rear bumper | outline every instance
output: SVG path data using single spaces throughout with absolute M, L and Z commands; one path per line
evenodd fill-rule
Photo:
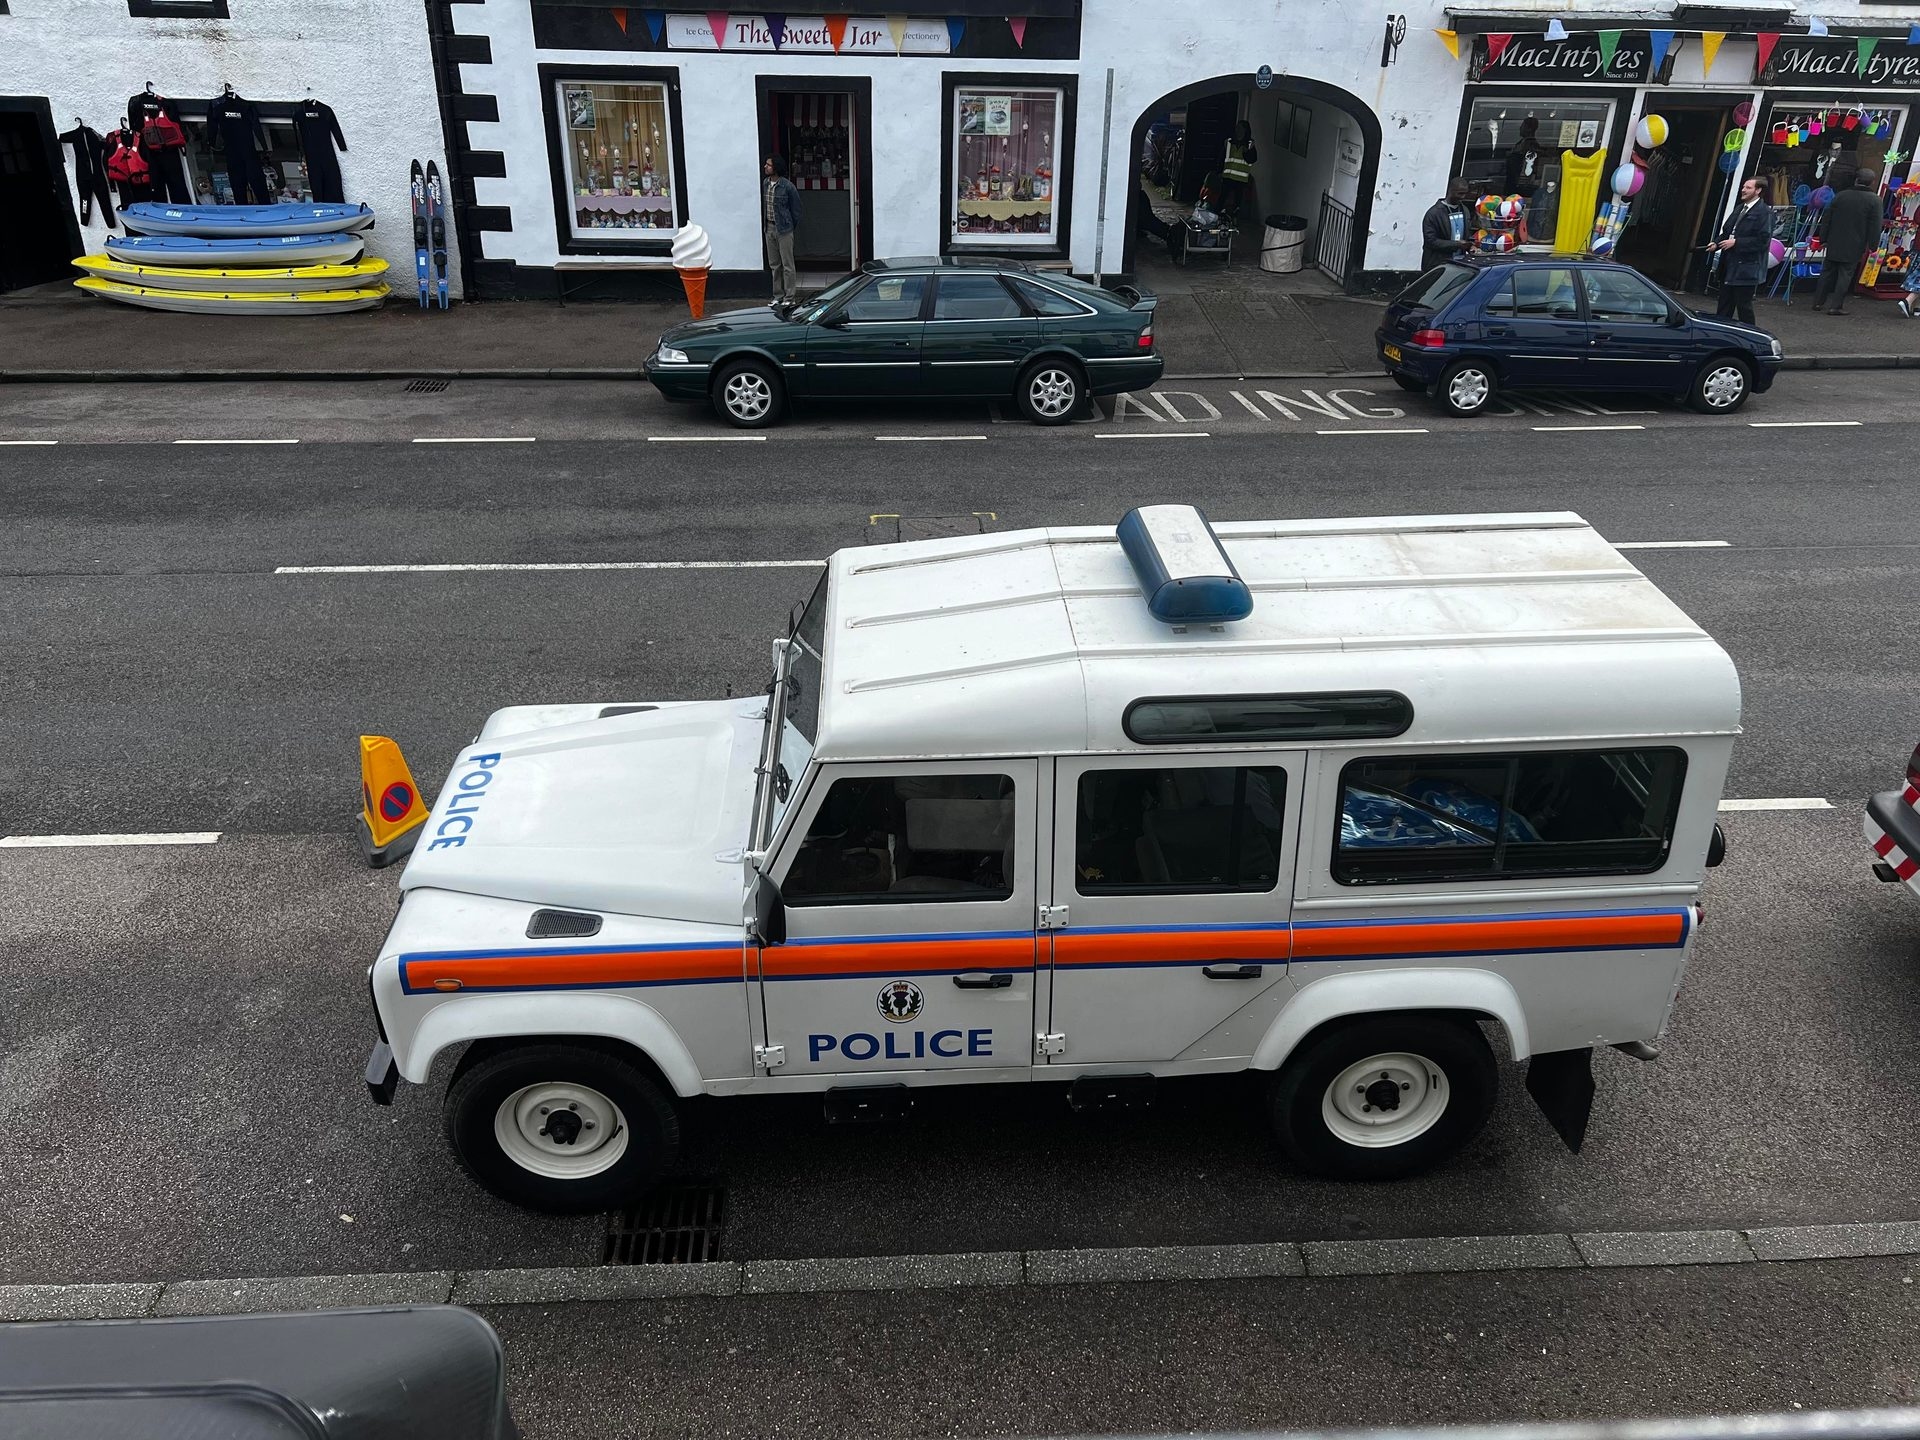
M 1164 361 L 1156 352 L 1146 356 L 1090 360 L 1086 366 L 1090 393 L 1097 396 L 1147 388 L 1157 383 L 1164 375 Z
M 1863 832 L 1879 864 L 1886 866 L 1893 876 L 1920 895 L 1920 812 L 1908 798 L 1915 793 L 1910 786 L 1907 790 L 1891 790 L 1878 793 L 1869 800 L 1863 822 Z
M 1425 386 L 1431 387 L 1456 354 L 1450 349 L 1415 348 L 1407 344 L 1404 339 L 1376 332 L 1376 355 L 1387 372 L 1415 379 Z M 1398 348 L 1398 360 L 1388 353 L 1389 347 Z

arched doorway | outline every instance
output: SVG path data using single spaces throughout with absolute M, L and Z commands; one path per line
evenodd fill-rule
M 1251 72 L 1220 75 L 1174 89 L 1145 108 L 1133 125 L 1127 230 L 1122 268 L 1135 272 L 1142 229 L 1152 230 L 1156 196 L 1161 210 L 1190 206 L 1204 177 L 1224 159 L 1226 142 L 1241 119 L 1251 121 L 1259 156 L 1235 254 L 1257 252 L 1266 213 L 1292 213 L 1308 221 L 1305 258 L 1344 288 L 1355 287 L 1362 273 L 1382 141 L 1380 122 L 1366 103 L 1341 88 L 1305 77 L 1277 74 L 1265 90 Z M 1166 186 L 1142 187 L 1151 162 L 1166 170 L 1166 147 L 1157 143 L 1149 162 L 1149 135 L 1161 142 L 1177 122 L 1181 145 Z

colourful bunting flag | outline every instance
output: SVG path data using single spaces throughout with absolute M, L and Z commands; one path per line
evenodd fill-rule
M 1616 30 L 1601 30 L 1598 34 L 1601 62 L 1601 72 L 1603 76 L 1610 69 L 1623 32 Z
M 1487 64 L 1496 64 L 1501 56 L 1511 43 L 1514 37 L 1511 33 L 1486 34 Z
M 1861 77 L 1867 76 L 1870 62 L 1879 42 L 1879 37 L 1861 36 L 1857 38 L 1857 74 Z
M 885 19 L 895 46 L 896 54 L 900 53 L 903 47 L 907 23 L 906 17 L 902 15 L 888 14 Z
M 777 52 L 783 47 L 786 27 L 786 18 L 783 14 L 766 14 L 763 18 L 769 32 L 772 44 Z
M 665 20 L 663 12 L 648 9 L 644 14 L 652 41 L 657 47 L 661 42 L 663 37 Z
M 1709 72 L 1720 48 L 1726 37 L 1726 32 L 1701 31 L 1703 76 Z
M 848 18 L 845 14 L 824 16 L 824 19 L 835 53 L 839 53 L 843 45 L 848 24 Z
M 728 12 L 720 11 L 705 12 L 717 49 L 724 49 L 725 38 L 729 17 Z
M 1756 74 L 1765 70 L 1780 38 L 1780 32 L 1759 32 L 1756 36 Z
M 957 54 L 960 48 L 966 25 L 965 19 L 961 17 L 949 17 L 946 22 L 950 41 L 950 52 Z
M 1554 17 L 1549 20 L 1544 39 L 1549 42 L 1561 42 L 1569 39 L 1569 33 L 1560 18 Z
M 628 31 L 628 10 L 623 7 L 616 7 L 610 12 L 624 35 Z
M 1809 18 L 1807 34 L 1811 37 L 1824 37 L 1830 35 L 1830 29 L 1824 20 L 1816 16 Z
M 1657 76 L 1677 34 L 1674 30 L 1653 30 L 1649 32 L 1652 49 L 1652 69 Z
M 1028 23 L 1025 17 L 1009 17 L 1008 23 L 1018 47 L 1024 49 L 1024 38 Z
M 1459 56 L 1459 44 L 1457 31 L 1449 29 L 1435 29 L 1435 33 L 1446 47 L 1453 58 L 1457 60 Z

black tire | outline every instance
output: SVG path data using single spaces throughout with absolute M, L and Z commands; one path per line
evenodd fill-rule
M 1058 357 L 1045 357 L 1028 366 L 1021 374 L 1015 389 L 1014 400 L 1021 413 L 1033 423 L 1051 426 L 1069 424 L 1088 397 L 1087 383 L 1083 371 L 1075 362 Z
M 1423 393 L 1428 389 L 1425 383 L 1413 377 L 1397 372 L 1390 372 L 1394 383 L 1401 389 L 1408 392 Z
M 1497 383 L 1493 367 L 1489 362 L 1468 359 L 1457 362 L 1442 374 L 1435 389 L 1436 395 L 1444 409 L 1455 416 L 1468 417 L 1484 413 L 1497 391 Z
M 615 1049 L 552 1041 L 482 1051 L 471 1063 L 462 1062 L 449 1087 L 444 1110 L 445 1131 L 456 1158 L 476 1181 L 495 1196 L 528 1209 L 560 1214 L 605 1211 L 629 1202 L 671 1167 L 679 1146 L 679 1122 L 671 1100 L 645 1069 Z M 516 1111 L 533 1118 L 548 1112 L 537 1107 L 542 1098 L 558 1101 L 583 1089 L 615 1107 L 621 1127 L 610 1140 L 594 1137 L 592 1129 L 607 1134 L 607 1114 L 593 1099 L 574 1099 L 572 1113 L 581 1118 L 568 1145 L 594 1144 L 594 1150 L 559 1151 L 560 1139 L 553 1140 L 556 1168 L 572 1165 L 582 1172 L 574 1177 L 534 1171 L 503 1147 L 497 1126 L 513 1126 Z M 596 1171 L 589 1168 L 598 1149 L 622 1145 L 618 1158 Z M 529 1094 L 510 1111 L 507 1106 L 524 1092 Z
M 1698 413 L 1717 415 L 1731 414 L 1742 408 L 1752 393 L 1752 368 L 1745 360 L 1733 355 L 1722 355 L 1709 360 L 1696 375 L 1689 391 L 1688 402 Z
M 1274 1078 L 1268 1093 L 1269 1116 L 1282 1151 L 1297 1168 L 1321 1177 L 1348 1180 L 1394 1180 L 1429 1169 L 1462 1149 L 1486 1124 L 1497 1090 L 1497 1066 L 1488 1044 L 1472 1020 L 1444 1014 L 1402 1013 L 1356 1017 L 1327 1024 L 1304 1041 Z M 1419 1110 L 1407 1106 L 1409 1078 L 1419 1071 L 1391 1062 L 1396 1055 L 1423 1062 L 1430 1086 L 1423 1103 L 1441 1102 L 1423 1129 L 1409 1128 L 1405 1140 L 1368 1146 L 1345 1137 L 1375 1123 L 1385 1127 L 1416 1118 Z M 1379 1100 L 1372 1090 L 1399 1085 L 1391 1104 L 1339 1122 L 1347 1133 L 1336 1130 L 1327 1117 L 1336 1083 L 1346 1096 L 1344 1073 L 1377 1056 L 1385 1059 L 1379 1076 L 1354 1075 L 1353 1106 Z M 1367 1120 L 1371 1114 L 1392 1115 L 1393 1119 Z
M 753 358 L 723 364 L 711 382 L 710 397 L 714 412 L 735 428 L 757 429 L 766 428 L 778 422 L 786 411 L 786 395 L 783 380 L 776 370 L 765 362 Z

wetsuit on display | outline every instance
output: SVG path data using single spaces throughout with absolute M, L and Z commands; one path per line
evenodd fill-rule
M 309 97 L 300 102 L 295 111 L 295 127 L 306 158 L 307 172 L 313 200 L 325 202 L 340 202 L 344 200 L 342 177 L 334 147 L 336 142 L 340 151 L 345 152 L 347 147 L 336 116 L 330 107 Z
M 216 97 L 208 102 L 210 134 L 218 136 L 226 154 L 227 170 L 235 203 L 268 204 L 272 202 L 259 153 L 268 146 L 255 104 L 236 94 Z
M 82 124 L 59 136 L 59 141 L 72 147 L 76 187 L 78 192 L 80 221 L 83 225 L 91 223 L 93 203 L 97 197 L 103 222 L 110 227 L 117 222 L 106 170 L 107 158 L 106 142 L 100 134 Z
M 191 203 L 193 196 L 186 174 L 183 149 L 154 150 L 144 140 L 145 127 L 150 120 L 163 114 L 177 122 L 179 118 L 171 101 L 149 91 L 143 91 L 129 98 L 126 118 L 150 173 L 150 194 L 145 197 L 180 204 Z

